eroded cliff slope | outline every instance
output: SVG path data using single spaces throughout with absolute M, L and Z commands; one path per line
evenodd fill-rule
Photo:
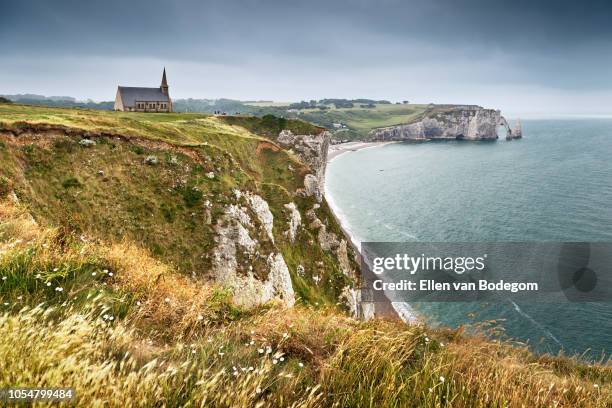
M 144 115 L 14 106 L 0 107 L 0 177 L 39 223 L 75 234 L 85 241 L 132 242 L 146 249 L 159 259 L 174 264 L 180 271 L 194 279 L 219 284 L 230 289 L 237 304 L 252 307 L 276 299 L 290 306 L 297 302 L 312 304 L 344 304 L 347 309 L 356 310 L 356 305 L 346 300 L 355 280 L 357 266 L 352 253 L 321 194 L 329 134 L 319 128 L 297 121 L 287 121 L 280 130 L 257 118 L 240 118 L 242 127 L 210 116 L 184 114 Z M 247 124 L 254 129 L 261 129 L 264 135 L 256 135 L 245 128 Z

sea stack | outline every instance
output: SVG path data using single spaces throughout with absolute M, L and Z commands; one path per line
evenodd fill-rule
M 506 138 L 507 140 L 518 139 L 522 138 L 522 128 L 521 124 L 520 119 L 517 119 L 517 120 L 514 127 L 512 128 L 510 132 L 508 132 Z

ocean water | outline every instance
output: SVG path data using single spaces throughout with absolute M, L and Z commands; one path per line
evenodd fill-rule
M 612 119 L 562 119 L 558 120 L 523 120 L 524 139 L 515 141 L 473 142 L 460 141 L 392 144 L 343 154 L 334 159 L 328 166 L 326 178 L 326 196 L 355 241 L 483 242 L 530 241 L 564 242 L 573 241 L 612 242 Z M 494 303 L 421 303 L 412 305 L 419 315 L 433 324 L 452 326 L 496 319 L 509 337 L 526 342 L 537 352 L 580 354 L 589 359 L 609 358 L 612 352 L 612 303 L 516 303 L 501 300 Z

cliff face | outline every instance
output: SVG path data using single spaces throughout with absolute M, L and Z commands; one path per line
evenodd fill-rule
M 322 132 L 316 135 L 295 135 L 289 129 L 281 131 L 276 140 L 279 144 L 295 155 L 301 161 L 309 166 L 312 172 L 306 175 L 304 181 L 305 192 L 307 196 L 313 196 L 321 203 L 324 189 L 324 181 L 329 144 L 331 139 L 331 133 L 327 131 Z
M 502 126 L 506 128 L 507 132 L 512 133 L 509 127 L 499 110 L 487 109 L 477 106 L 434 107 L 427 110 L 419 121 L 413 123 L 380 129 L 376 130 L 373 134 L 374 140 L 387 141 L 445 139 L 452 140 L 456 139 L 463 140 L 492 140 L 498 138 L 497 127 Z
M 92 130 L 49 123 L 18 122 L 0 125 L 0 193 L 3 179 L 10 181 L 5 188 L 15 193 L 41 225 L 63 226 L 85 240 L 100 240 L 106 242 L 136 242 L 162 262 L 170 264 L 180 272 L 203 284 L 214 283 L 230 290 L 235 303 L 249 308 L 276 299 L 290 306 L 297 302 L 308 304 L 342 304 L 356 315 L 361 312 L 353 289 L 358 267 L 353 253 L 322 195 L 330 134 L 326 132 L 295 134 L 287 130 L 263 137 L 241 128 L 220 124 L 214 119 L 182 121 L 175 125 L 181 129 L 162 135 L 164 140 L 136 129 L 130 135 L 114 133 L 125 126 L 122 117 L 105 113 L 85 112 L 85 119 L 96 114 L 109 121 L 109 126 Z M 21 108 L 33 116 L 45 109 Z M 254 122 L 254 128 L 261 125 L 259 118 L 239 118 Z M 74 120 L 78 126 L 81 112 L 74 111 Z M 189 147 L 184 146 L 184 137 L 193 138 Z M 73 114 L 71 110 L 61 110 L 62 115 Z

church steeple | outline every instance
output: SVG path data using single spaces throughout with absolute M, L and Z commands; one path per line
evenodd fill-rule
M 165 66 L 163 72 L 161 84 L 160 88 L 163 94 L 168 95 L 168 86 L 166 76 Z

